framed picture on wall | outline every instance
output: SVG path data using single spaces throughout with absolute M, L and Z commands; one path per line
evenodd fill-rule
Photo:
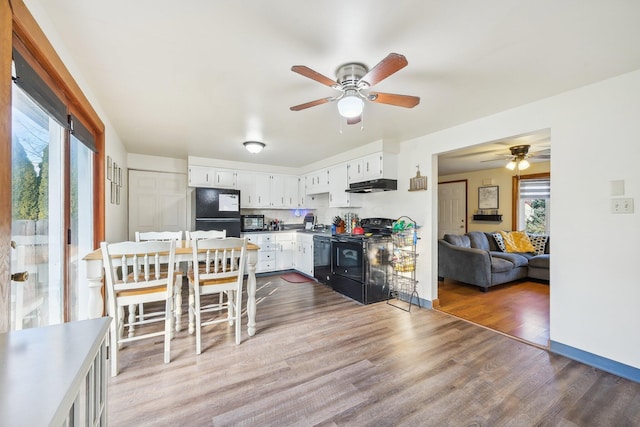
M 478 188 L 478 208 L 482 210 L 487 209 L 499 209 L 499 186 L 485 186 Z
M 110 156 L 107 156 L 107 179 L 111 181 L 112 179 L 113 174 L 112 173 L 113 169 L 113 165 L 112 160 Z
M 112 181 L 111 184 L 110 202 L 111 204 L 115 204 L 116 202 L 116 190 L 117 186 L 115 182 Z

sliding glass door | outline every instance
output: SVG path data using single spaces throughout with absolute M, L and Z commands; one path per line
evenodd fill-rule
M 16 330 L 59 323 L 63 322 L 64 295 L 63 276 L 63 197 L 61 184 L 63 180 L 61 154 L 64 136 L 64 129 L 24 93 L 22 89 L 14 84 L 12 95 L 12 243 L 11 271 L 14 275 L 11 285 L 11 329 Z

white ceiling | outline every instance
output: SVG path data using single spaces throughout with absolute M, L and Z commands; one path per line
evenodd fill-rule
M 375 0 L 341 1 L 247 0 L 243 1 L 189 0 L 180 1 L 132 0 L 25 0 L 26 5 L 39 6 L 48 14 L 94 96 L 129 152 L 187 159 L 188 155 L 285 166 L 299 167 L 373 141 L 403 141 L 640 68 L 640 2 L 636 0 L 529 0 L 463 0 L 446 2 L 439 0 Z M 290 71 L 291 65 L 305 65 L 333 79 L 336 67 L 347 62 L 361 62 L 372 67 L 392 51 L 406 56 L 410 65 L 373 87 L 378 91 L 420 96 L 421 103 L 412 109 L 367 103 L 364 115 L 364 129 L 340 123 L 335 102 L 292 113 L 290 106 L 336 94 L 332 89 Z M 268 144 L 262 154 L 250 155 L 242 148 L 242 141 L 255 138 Z M 502 141 L 499 148 L 507 154 L 512 141 Z

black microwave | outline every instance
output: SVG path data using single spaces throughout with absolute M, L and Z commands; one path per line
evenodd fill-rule
M 241 228 L 243 232 L 256 231 L 262 231 L 264 228 L 264 215 L 241 215 Z

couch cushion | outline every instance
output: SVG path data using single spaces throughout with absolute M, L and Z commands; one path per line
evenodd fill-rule
M 483 232 L 474 231 L 466 234 L 469 238 L 471 247 L 483 250 L 489 251 L 490 249 L 489 243 L 486 236 Z
M 491 272 L 494 273 L 508 272 L 514 269 L 514 264 L 508 260 L 491 256 Z
M 526 267 L 529 263 L 528 257 L 523 254 L 511 253 L 495 252 L 491 252 L 492 258 L 504 259 L 512 263 L 512 268 L 520 267 L 524 266 Z
M 533 257 L 529 259 L 529 266 L 535 268 L 544 268 L 549 269 L 550 258 L 550 254 L 541 254 L 543 255 L 538 255 Z
M 471 246 L 469 237 L 465 235 L 447 234 L 443 235 L 443 240 L 455 246 L 462 247 L 470 248 Z
M 534 248 L 534 252 L 536 255 L 540 255 L 545 253 L 546 246 L 548 238 L 548 236 L 546 235 L 535 235 L 529 234 L 528 236 Z
M 502 235 L 498 232 L 494 233 L 492 233 L 492 236 L 496 244 L 497 248 L 503 252 L 506 252 L 506 248 Z
M 534 252 L 535 250 L 529 239 L 528 235 L 523 231 L 516 231 L 508 232 L 500 231 L 499 233 L 501 234 L 505 244 L 506 252 Z

